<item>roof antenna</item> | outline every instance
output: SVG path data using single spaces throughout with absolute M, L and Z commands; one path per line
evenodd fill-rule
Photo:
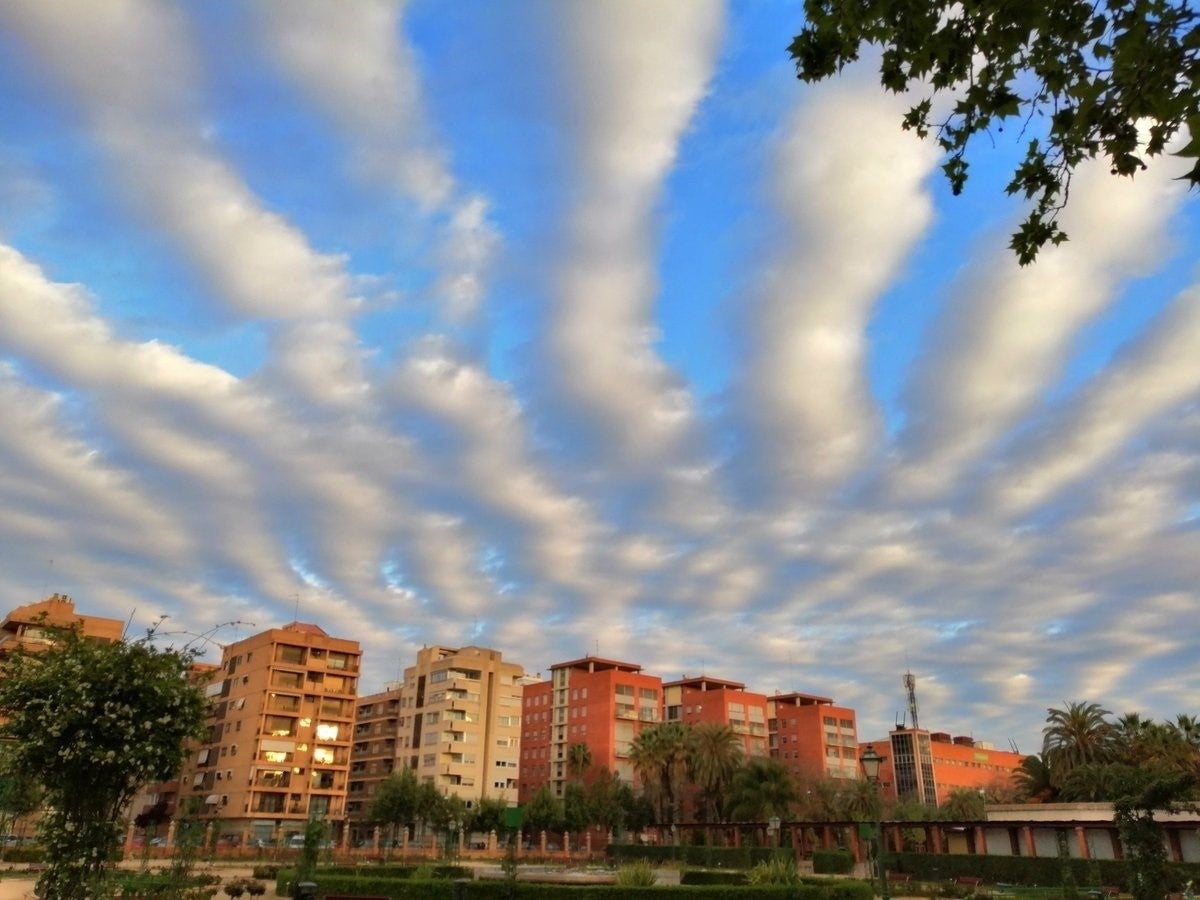
M 916 695 L 915 678 L 911 671 L 907 671 L 902 679 L 906 690 L 908 701 L 908 707 L 913 729 L 914 731 L 919 729 L 918 718 L 918 707 Z
M 299 606 L 299 591 L 294 592 L 294 617 L 293 619 L 294 623 L 299 624 L 298 612 Z

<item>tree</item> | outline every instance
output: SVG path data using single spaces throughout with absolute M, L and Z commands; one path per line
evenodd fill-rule
M 535 832 L 554 829 L 561 824 L 563 816 L 562 803 L 552 793 L 548 785 L 543 785 L 524 808 L 524 824 Z
M 603 766 L 596 774 L 586 789 L 587 804 L 591 814 L 592 823 L 609 831 L 617 831 L 626 821 L 626 810 L 623 801 L 622 788 L 628 789 L 615 774 Z
M 978 790 L 967 788 L 953 789 L 940 808 L 940 813 L 946 820 L 959 822 L 968 821 L 983 821 L 985 811 L 985 798 Z
M 1033 201 L 1033 208 L 1010 242 L 1022 265 L 1031 262 L 1044 245 L 1067 239 L 1056 219 L 1068 200 L 1071 175 L 1081 162 L 1100 156 L 1114 174 L 1130 176 L 1147 167 L 1144 160 L 1164 153 L 1175 136 L 1186 127 L 1192 139 L 1179 153 L 1198 160 L 1184 178 L 1193 186 L 1200 185 L 1200 25 L 1189 0 L 1068 0 L 1015 4 L 1002 0 L 871 0 L 859 4 L 836 0 L 805 0 L 806 25 L 788 47 L 801 81 L 823 81 L 857 58 L 864 43 L 883 47 L 878 70 L 882 87 L 897 93 L 913 87 L 925 95 L 902 118 L 902 126 L 925 138 L 932 132 L 946 157 L 942 168 L 954 194 L 962 192 L 968 173 L 967 149 L 972 138 L 981 133 L 990 138 L 1015 119 L 1019 134 L 1034 132 L 1006 190 Z M 949 114 L 935 122 L 933 95 L 946 95 L 951 103 Z
M 742 741 L 730 726 L 718 723 L 701 723 L 693 727 L 689 739 L 689 774 L 698 789 L 698 806 L 705 821 L 719 822 L 724 820 L 727 806 L 726 797 L 729 785 L 742 762 Z
M 48 808 L 40 823 L 40 836 L 47 850 L 48 867 L 39 880 L 39 894 L 64 900 L 90 897 L 104 881 L 104 864 L 121 837 L 121 814 L 143 783 L 174 778 L 183 759 L 186 740 L 201 737 L 205 704 L 200 688 L 187 677 L 196 654 L 187 649 L 159 648 L 152 643 L 153 632 L 140 640 L 99 643 L 70 630 L 57 635 L 56 643 L 38 652 L 17 651 L 6 660 L 0 684 L 0 713 L 8 718 L 0 727 L 0 737 L 11 741 L 12 765 L 37 779 L 44 788 Z
M 490 797 L 483 797 L 478 801 L 470 818 L 469 829 L 476 832 L 501 834 L 505 826 L 506 817 L 509 806 L 504 800 Z
M 370 808 L 370 820 L 389 826 L 389 844 L 394 843 L 396 827 L 410 825 L 416 821 L 418 805 L 418 784 L 414 771 L 404 766 L 399 772 L 395 772 L 379 783 Z
M 569 832 L 576 833 L 584 832 L 593 821 L 592 812 L 589 806 L 587 792 L 583 785 L 577 781 L 567 782 L 564 788 L 562 802 L 563 815 L 562 822 L 564 829 Z
M 663 723 L 644 730 L 637 735 L 631 746 L 629 758 L 647 794 L 656 806 L 659 822 L 678 822 L 679 802 L 689 757 L 689 728 L 679 723 Z
M 792 806 L 798 799 L 795 783 L 787 769 L 776 759 L 752 758 L 734 774 L 730 789 L 730 815 L 736 821 L 764 822 L 773 817 L 788 818 Z
M 574 743 L 567 750 L 567 770 L 573 780 L 577 782 L 582 782 L 586 773 L 592 765 L 592 754 L 590 748 L 584 743 Z
M 1047 709 L 1047 723 L 1043 730 L 1043 756 L 1050 768 L 1052 783 L 1060 787 L 1072 769 L 1080 765 L 1111 761 L 1117 732 L 1107 718 L 1112 713 L 1094 702 L 1071 701 L 1062 709 Z
M 1057 797 L 1058 791 L 1052 781 L 1050 767 L 1045 756 L 1040 754 L 1024 757 L 1014 775 L 1017 788 L 1017 796 L 1021 802 L 1051 802 Z

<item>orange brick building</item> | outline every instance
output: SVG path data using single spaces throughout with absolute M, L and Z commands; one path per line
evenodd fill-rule
M 199 799 L 204 817 L 221 823 L 222 834 L 234 842 L 277 843 L 302 831 L 309 815 L 325 819 L 336 842 L 344 833 L 345 803 L 361 653 L 358 642 L 330 636 L 316 625 L 296 622 L 252 636 L 225 647 L 218 677 L 209 685 L 208 737 L 184 765 L 182 794 Z
M 518 803 L 525 804 L 546 784 L 560 798 L 569 775 L 567 763 L 569 747 L 575 743 L 588 746 L 593 768 L 605 767 L 627 782 L 634 782 L 634 770 L 628 758 L 631 745 L 641 730 L 661 722 L 663 685 L 660 677 L 644 674 L 639 665 L 591 656 L 551 666 L 551 679 L 526 685 L 523 692 Z
M 78 628 L 83 637 L 107 643 L 121 640 L 126 624 L 121 620 L 78 614 L 70 597 L 56 593 L 47 599 L 18 607 L 9 612 L 0 625 L 0 658 L 18 647 L 28 650 L 36 650 L 52 643 L 54 629 Z
M 779 761 L 796 777 L 830 777 L 852 779 L 859 776 L 856 716 L 853 709 L 835 705 L 831 698 L 794 692 L 770 696 L 768 703 L 768 724 L 771 756 Z
M 1013 751 L 996 749 L 966 736 L 953 737 L 945 732 L 929 732 L 922 729 L 900 728 L 891 732 L 888 739 L 869 742 L 860 745 L 863 751 L 869 746 L 886 759 L 880 768 L 880 788 L 884 796 L 900 801 L 914 799 L 928 806 L 937 806 L 945 802 L 952 792 L 959 789 L 983 790 L 998 782 L 1008 785 L 1025 756 Z
M 767 732 L 768 702 L 766 695 L 746 691 L 744 683 L 703 676 L 666 683 L 663 687 L 665 721 L 693 725 L 707 722 L 728 726 L 741 738 L 743 752 L 746 757 L 766 756 L 768 752 L 768 736 Z

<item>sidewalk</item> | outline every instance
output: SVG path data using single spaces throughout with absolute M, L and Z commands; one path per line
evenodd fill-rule
M 34 890 L 37 878 L 36 873 L 27 876 L 22 873 L 5 874 L 0 880 L 0 900 L 35 900 Z M 198 872 L 212 872 L 221 876 L 223 883 L 234 879 L 251 876 L 253 866 L 249 864 L 243 865 L 223 865 L 211 866 L 201 863 L 194 868 Z M 273 883 L 269 883 L 268 896 L 274 896 Z M 138 868 L 138 866 L 127 866 L 122 868 Z M 224 896 L 218 892 L 218 897 Z

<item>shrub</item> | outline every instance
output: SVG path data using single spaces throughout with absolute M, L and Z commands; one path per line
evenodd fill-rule
M 813 871 L 818 874 L 849 874 L 853 868 L 853 857 L 849 851 L 843 850 L 815 850 L 812 855 Z
M 657 881 L 657 875 L 648 861 L 637 861 L 618 868 L 616 875 L 616 885 L 624 887 L 648 887 L 654 885 Z
M 751 885 L 793 885 L 800 884 L 800 878 L 793 859 L 776 858 L 758 863 L 746 874 L 746 882 Z
M 257 865 L 253 868 L 252 872 L 254 879 L 272 880 L 277 879 L 281 866 L 274 864 Z
M 688 870 L 680 874 L 680 885 L 747 885 L 747 878 L 745 873 L 737 870 L 718 870 L 705 869 L 701 870 Z

